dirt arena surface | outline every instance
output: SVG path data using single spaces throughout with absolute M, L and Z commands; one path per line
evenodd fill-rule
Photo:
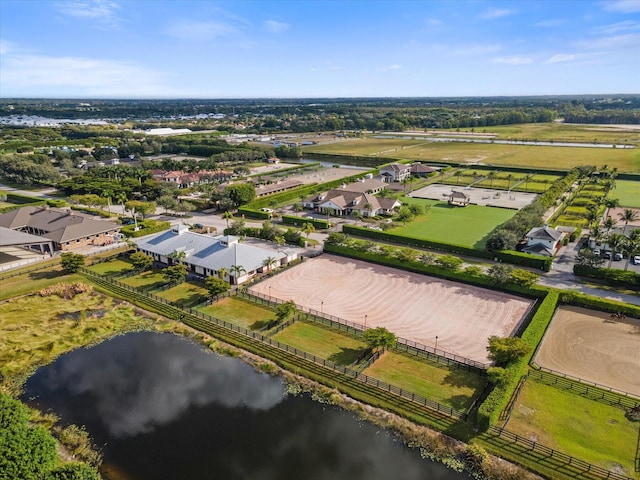
M 640 396 L 640 320 L 634 319 L 611 320 L 609 314 L 577 307 L 566 307 L 558 309 L 545 335 L 534 362 L 540 366 L 612 388 Z
M 432 184 L 412 192 L 407 196 L 414 197 L 447 201 L 449 195 L 454 191 L 462 192 L 470 196 L 470 203 L 485 206 L 492 206 L 516 209 L 521 209 L 530 204 L 537 198 L 537 194 L 521 192 L 509 192 L 502 190 L 475 187 L 467 188 L 463 186 L 456 186 L 440 184 Z
M 359 324 L 369 327 L 385 327 L 399 336 L 429 346 L 435 346 L 435 337 L 438 336 L 437 348 L 483 363 L 488 362 L 486 347 L 490 335 L 510 336 L 532 302 L 526 299 L 506 294 L 346 258 L 324 254 L 319 257 L 308 260 L 252 287 L 254 291 L 286 300 L 293 299 L 300 306 L 323 312 Z

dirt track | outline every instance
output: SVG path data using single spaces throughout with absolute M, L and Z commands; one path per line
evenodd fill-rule
M 576 307 L 561 307 L 556 313 L 535 358 L 537 365 L 636 395 L 640 395 L 640 320 L 630 319 L 611 321 L 609 314 Z
M 383 326 L 401 337 L 433 347 L 438 335 L 437 348 L 481 362 L 487 362 L 487 338 L 492 335 L 507 336 L 511 334 L 530 304 L 529 300 L 514 296 L 359 261 L 324 254 L 318 258 L 309 260 L 253 287 L 256 292 L 286 300 L 293 299 L 298 305 L 327 313 L 355 323 L 365 324 L 369 327 Z

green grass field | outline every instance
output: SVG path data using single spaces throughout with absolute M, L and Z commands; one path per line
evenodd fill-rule
M 276 319 L 274 311 L 268 308 L 246 300 L 235 297 L 227 297 L 211 305 L 203 306 L 196 308 L 201 312 L 226 321 L 247 329 L 257 329 L 261 328 L 271 321 Z
M 365 374 L 423 397 L 459 410 L 467 409 L 483 388 L 486 382 L 486 378 L 464 370 L 438 365 L 419 358 L 392 352 L 387 352 L 365 370 Z
M 354 362 L 358 357 L 368 347 L 365 343 L 343 334 L 338 331 L 315 324 L 298 321 L 274 335 L 273 338 L 278 341 L 303 351 L 344 366 L 348 365 Z
M 157 296 L 161 297 L 177 305 L 185 307 L 192 307 L 205 301 L 208 296 L 208 291 L 201 283 L 189 281 L 185 281 L 169 289 L 159 292 L 154 292 Z
M 626 419 L 624 410 L 588 399 L 554 387 L 527 380 L 516 403 L 506 428 L 514 433 L 521 435 L 569 455 L 610 470 L 622 465 L 627 476 L 633 476 L 639 425 Z
M 628 180 L 615 180 L 615 189 L 609 193 L 609 198 L 618 198 L 620 206 L 634 208 L 640 208 L 640 182 Z
M 32 292 L 60 282 L 63 274 L 61 267 L 55 266 L 50 269 L 29 273 L 10 278 L 0 281 L 0 301 L 3 300 Z M 63 279 L 68 282 L 84 281 L 84 277 L 79 274 L 66 276 Z
M 507 166 L 515 166 L 527 168 L 570 169 L 576 166 L 585 165 L 601 166 L 606 165 L 614 165 L 622 172 L 640 172 L 640 148 L 632 149 L 593 148 L 583 147 L 561 147 L 526 145 L 513 145 L 446 142 L 422 142 L 413 140 L 361 138 L 329 144 L 316 145 L 302 149 L 306 153 L 326 153 L 338 155 L 350 155 L 391 158 L 403 160 L 431 161 L 435 162 L 442 161 L 455 164 L 465 164 L 481 162 L 486 165 Z
M 484 248 L 488 236 L 496 227 L 515 215 L 515 210 L 472 205 L 465 207 L 459 207 L 451 206 L 444 202 L 407 197 L 399 199 L 404 203 L 424 205 L 433 205 L 426 214 L 418 217 L 413 221 L 402 227 L 389 230 L 389 232 L 435 241 L 479 248 Z
M 121 282 L 133 287 L 144 291 L 148 291 L 156 289 L 167 283 L 162 274 L 159 270 L 150 270 L 134 276 L 120 280 L 123 281 Z
M 92 271 L 102 275 L 116 275 L 124 273 L 132 270 L 133 266 L 130 262 L 114 258 L 104 262 L 95 264 L 88 267 L 87 268 Z

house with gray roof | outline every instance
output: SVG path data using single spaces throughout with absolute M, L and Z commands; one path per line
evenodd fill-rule
M 75 212 L 70 209 L 59 209 L 46 206 L 26 206 L 0 215 L 0 226 L 5 228 L 43 237 L 53 242 L 55 250 L 72 250 L 79 247 L 90 245 L 96 245 L 100 246 L 113 243 L 120 231 L 120 226 L 108 220 L 97 220 L 87 215 Z
M 385 166 L 379 169 L 380 174 L 384 181 L 388 183 L 395 182 L 401 182 L 407 178 L 411 175 L 411 166 L 409 165 L 396 163 L 389 165 Z
M 565 232 L 546 226 L 533 228 L 525 235 L 526 245 L 522 251 L 547 256 L 553 256 L 561 244 L 562 241 L 566 234 Z
M 239 238 L 231 235 L 210 236 L 189 231 L 187 225 L 176 225 L 169 230 L 147 237 L 133 240 L 139 250 L 152 257 L 155 261 L 163 264 L 170 265 L 181 263 L 185 265 L 191 273 L 204 277 L 218 275 L 231 284 L 238 285 L 252 279 L 255 275 L 265 272 L 274 267 L 284 265 L 297 258 L 296 250 L 270 247 L 260 247 L 239 242 Z M 274 262 L 270 266 L 268 258 Z

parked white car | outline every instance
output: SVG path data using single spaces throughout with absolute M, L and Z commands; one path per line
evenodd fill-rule
M 640 265 L 640 255 L 637 255 L 633 257 L 633 263 L 636 265 Z

